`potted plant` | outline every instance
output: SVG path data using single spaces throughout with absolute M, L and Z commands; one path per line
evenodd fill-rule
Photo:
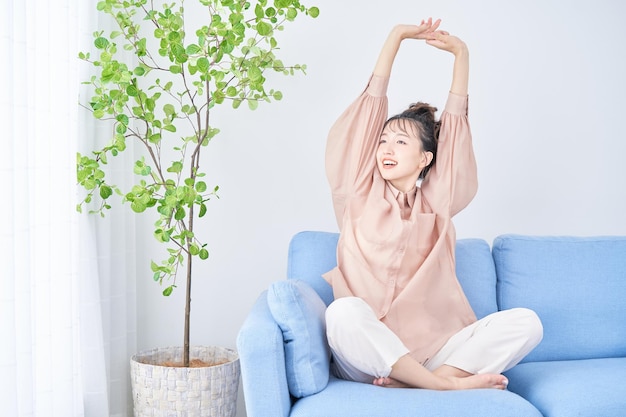
M 118 195 L 135 213 L 150 213 L 155 216 L 154 237 L 167 247 L 163 260 L 150 262 L 154 280 L 164 286 L 163 295 L 168 296 L 177 288 L 176 277 L 182 275 L 186 278 L 183 347 L 160 349 L 135 355 L 131 362 L 135 414 L 155 416 L 184 411 L 184 415 L 235 415 L 235 404 L 221 404 L 225 395 L 235 402 L 239 377 L 238 357 L 235 352 L 215 347 L 190 347 L 190 301 L 194 259 L 206 260 L 209 256 L 208 245 L 196 232 L 198 223 L 206 214 L 208 201 L 217 196 L 218 186 L 207 185 L 202 165 L 202 152 L 219 132 L 212 123 L 212 116 L 220 104 L 230 103 L 234 109 L 245 103 L 252 111 L 263 101 L 269 102 L 283 98 L 280 91 L 266 88 L 266 72 L 273 71 L 288 75 L 305 71 L 305 65 L 286 66 L 275 54 L 279 43 L 274 35 L 303 14 L 316 18 L 320 11 L 315 7 L 306 7 L 297 0 L 195 0 L 192 5 L 195 20 L 199 13 L 204 13 L 204 24 L 191 28 L 189 12 L 183 6 L 184 0 L 174 0 L 156 5 L 154 0 L 102 0 L 97 3 L 97 10 L 113 17 L 117 29 L 107 35 L 101 30 L 94 33 L 95 53 L 81 52 L 79 58 L 92 65 L 96 73 L 86 82 L 93 90 L 93 97 L 85 106 L 96 118 L 112 123 L 113 133 L 110 142 L 88 154 L 77 154 L 77 181 L 86 191 L 83 199 L 77 206 L 78 212 L 86 208 L 103 216 L 111 208 L 110 199 Z M 137 177 L 130 190 L 123 190 L 108 181 L 106 173 L 109 160 L 126 150 L 128 141 L 134 141 L 144 153 L 127 169 Z M 193 361 L 205 361 L 200 368 L 204 374 L 191 376 Z M 167 390 L 173 374 L 186 381 L 176 382 L 176 390 Z M 212 384 L 225 375 L 234 377 L 226 386 Z M 175 410 L 143 412 L 143 407 L 161 407 Z M 209 384 L 212 393 L 191 392 Z M 204 405 L 214 411 L 198 411 Z M 156 393 L 143 393 L 150 388 L 156 388 Z M 155 369 L 139 370 L 145 364 Z

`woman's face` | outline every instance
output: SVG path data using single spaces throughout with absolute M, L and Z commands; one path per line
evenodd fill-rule
M 428 165 L 432 159 L 432 152 L 424 152 L 417 127 L 411 121 L 400 119 L 391 121 L 382 132 L 376 156 L 377 160 L 377 166 L 383 178 L 389 181 L 397 189 L 404 192 L 410 191 L 415 186 L 422 169 Z

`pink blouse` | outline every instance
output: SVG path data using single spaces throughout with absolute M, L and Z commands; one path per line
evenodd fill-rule
M 323 276 L 332 285 L 335 298 L 353 296 L 362 297 L 374 310 L 380 319 L 400 338 L 416 360 L 423 363 L 441 348 L 450 336 L 475 321 L 476 317 L 463 292 L 455 274 L 455 229 L 450 219 L 471 201 L 477 190 L 477 173 L 467 112 L 468 98 L 450 93 L 443 113 L 436 162 L 421 185 L 405 196 L 381 177 L 376 165 L 376 152 L 383 125 L 388 116 L 387 88 L 388 78 L 372 76 L 366 89 L 340 117 L 330 130 L 326 151 L 326 172 L 331 186 L 334 208 L 341 233 L 337 250 L 338 266 Z M 402 218 L 400 205 L 409 204 L 408 213 Z

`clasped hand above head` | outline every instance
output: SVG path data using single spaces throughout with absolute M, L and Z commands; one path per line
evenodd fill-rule
M 433 22 L 432 17 L 427 20 L 422 20 L 420 25 L 413 25 L 401 24 L 396 26 L 393 31 L 399 36 L 400 40 L 409 39 L 416 39 L 425 40 L 427 44 L 452 53 L 456 55 L 466 50 L 465 43 L 457 37 L 449 34 L 449 32 L 439 29 L 442 19 L 438 19 Z
M 441 19 L 437 19 L 434 23 L 430 17 L 428 20 L 422 20 L 420 25 L 408 24 L 400 24 L 395 27 L 393 31 L 399 35 L 401 40 L 406 39 L 420 39 L 425 40 L 433 38 L 434 34 L 437 30 L 441 22 Z

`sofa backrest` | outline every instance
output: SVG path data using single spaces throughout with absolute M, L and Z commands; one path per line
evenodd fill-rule
M 568 360 L 626 356 L 626 237 L 538 237 L 514 235 L 504 235 L 495 238 L 492 249 L 497 273 L 497 301 L 500 309 L 526 307 L 534 310 L 542 321 L 544 328 L 544 339 L 523 361 L 539 361 Z
M 292 238 L 289 248 L 287 277 L 291 279 L 300 279 L 305 281 L 315 289 L 325 303 L 329 305 L 333 299 L 332 287 L 320 276 L 336 266 L 336 249 L 339 235 L 335 233 L 314 231 L 305 231 L 297 234 Z M 479 318 L 497 311 L 496 294 L 496 281 L 495 268 L 488 243 L 481 239 L 458 239 L 456 247 L 457 275 L 471 305 Z

